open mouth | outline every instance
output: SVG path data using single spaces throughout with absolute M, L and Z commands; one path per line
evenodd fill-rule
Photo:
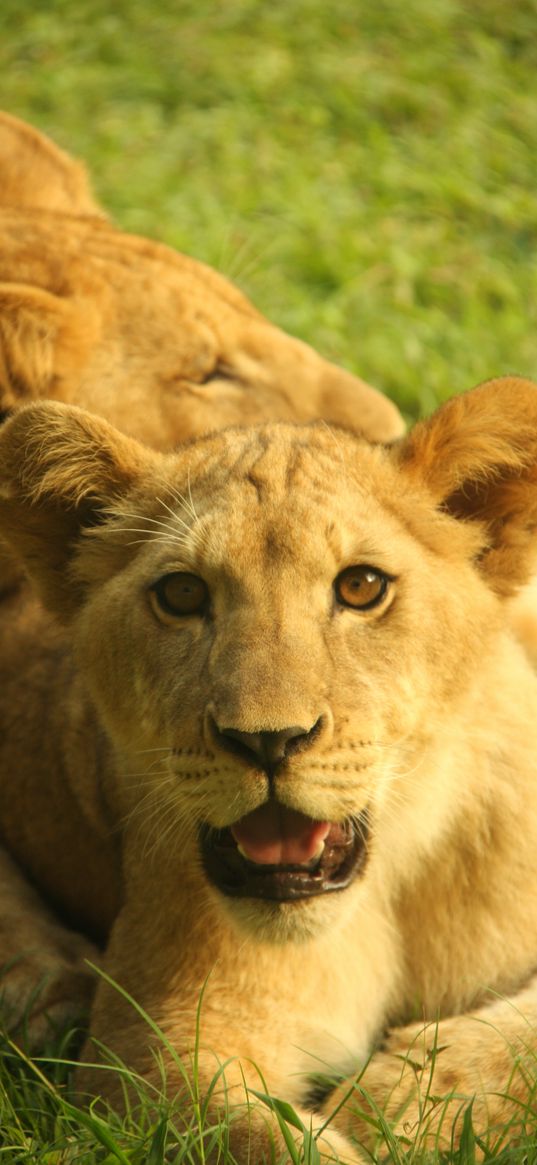
M 348 818 L 342 823 L 317 821 L 272 799 L 227 828 L 219 829 L 203 826 L 200 831 L 200 848 L 205 871 L 212 884 L 228 897 L 253 898 L 283 902 L 294 901 L 346 888 L 363 869 L 367 860 L 368 816 L 366 809 L 357 818 Z

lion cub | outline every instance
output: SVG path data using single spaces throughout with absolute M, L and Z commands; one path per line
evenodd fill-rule
M 5 424 L 0 436 L 0 531 L 25 563 L 29 582 L 2 604 L 0 825 L 5 846 L 0 939 L 6 1009 L 14 1025 L 42 974 L 48 981 L 29 1016 L 30 1032 L 41 1038 L 45 1011 L 60 1018 L 94 989 L 83 958 L 98 943 L 103 970 L 143 1006 L 164 1034 L 168 1087 L 173 1096 L 182 1083 L 174 1055 L 191 1064 L 201 994 L 200 1083 L 205 1090 L 225 1062 L 231 1145 L 239 1162 L 261 1161 L 279 1134 L 245 1090 L 268 1089 L 300 1106 L 307 1125 L 311 1076 L 326 1067 L 347 1078 L 326 1103 L 326 1111 L 348 1096 L 318 1142 L 323 1160 L 361 1160 L 352 1140 L 368 1141 L 362 1085 L 399 1127 L 426 1119 L 439 1144 L 450 1143 L 452 1120 L 474 1096 L 474 1123 L 481 1129 L 513 1120 L 528 1094 L 531 1057 L 537 1050 L 537 912 L 534 889 L 537 871 L 537 680 L 509 625 L 505 604 L 530 575 L 537 513 L 537 386 L 507 377 L 452 400 L 393 447 L 380 447 L 326 424 L 274 423 L 208 435 L 170 454 L 153 452 L 81 409 L 57 403 L 30 404 Z M 152 1084 L 161 1083 L 154 1034 L 131 1004 L 103 977 L 95 991 L 86 1059 L 96 1059 L 91 1039 L 103 1042 Z M 122 1086 L 112 1071 L 81 1070 L 80 1091 L 119 1101 Z M 352 1085 L 386 1026 L 398 1026 L 371 1060 L 356 1092 Z M 438 1107 L 433 1098 L 448 1091 L 452 1104 Z

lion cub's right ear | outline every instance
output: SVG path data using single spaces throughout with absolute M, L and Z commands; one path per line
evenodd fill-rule
M 106 511 L 136 484 L 160 458 L 101 419 L 80 408 L 51 402 L 23 407 L 0 428 L 0 533 L 19 556 L 46 606 L 64 618 L 76 605 L 78 597 L 74 581 L 70 578 L 69 567 L 80 533 L 104 520 Z
M 425 487 L 441 511 L 474 528 L 482 543 L 474 563 L 498 595 L 510 597 L 534 574 L 537 548 L 537 384 L 521 377 L 505 376 L 486 382 L 468 392 L 450 399 L 429 418 L 418 423 L 406 439 L 394 448 L 393 455 L 402 472 Z

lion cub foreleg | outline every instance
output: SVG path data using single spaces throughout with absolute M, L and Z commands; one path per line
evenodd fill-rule
M 249 950 L 206 903 L 197 902 L 192 887 L 189 891 L 199 922 L 185 930 L 183 917 L 169 894 L 155 892 L 150 902 L 146 883 L 145 902 L 141 902 L 142 886 L 127 903 L 114 925 L 102 979 L 97 990 L 88 1039 L 77 1074 L 77 1090 L 81 1098 L 100 1096 L 117 1108 L 123 1105 L 127 1086 L 130 1105 L 136 1107 L 138 1084 L 145 1103 L 159 1105 L 163 1091 L 190 1125 L 193 1110 L 205 1111 L 204 1128 L 220 1124 L 226 1128 L 230 1149 L 239 1164 L 283 1159 L 286 1145 L 273 1112 L 254 1095 L 259 1091 L 292 1102 L 304 1125 L 315 1133 L 326 1122 L 300 1105 L 300 1096 L 306 1089 L 302 1047 L 305 1039 L 296 1016 L 309 1006 L 303 992 L 299 1009 L 297 987 L 287 988 L 282 975 L 269 976 L 260 944 Z M 337 1160 L 356 1165 L 363 1159 L 344 1136 L 328 1127 L 317 1141 L 323 1165 Z M 125 1072 L 95 1065 L 105 1047 L 127 1068 Z M 277 951 L 271 947 L 271 958 L 277 962 Z M 182 896 L 179 883 L 175 898 Z M 290 1131 L 300 1141 L 300 1132 Z
M 40 1048 L 51 1029 L 87 1014 L 94 989 L 94 977 L 84 960 L 96 961 L 97 951 L 88 940 L 65 927 L 58 921 L 26 880 L 5 850 L 0 849 L 0 1002 L 3 1021 L 8 1030 L 24 1040 L 33 1051 Z

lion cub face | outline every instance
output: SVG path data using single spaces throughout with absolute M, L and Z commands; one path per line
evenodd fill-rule
M 129 757 L 126 773 L 147 769 L 133 795 L 154 812 L 157 798 L 167 844 L 200 856 L 204 875 L 243 924 L 279 935 L 304 934 L 345 907 L 349 891 L 356 892 L 376 841 L 383 810 L 393 816 L 392 783 L 399 773 L 415 767 L 429 706 L 447 700 L 450 677 L 465 666 L 462 657 L 469 645 L 459 594 L 483 590 L 460 561 L 434 569 L 431 552 L 410 533 L 391 505 L 398 488 L 383 452 L 321 427 L 305 430 L 282 426 L 246 432 L 233 431 L 200 444 L 170 463 L 167 477 L 134 504 L 126 503 L 115 521 L 86 538 L 77 566 L 88 594 L 75 623 L 76 656 L 112 739 Z M 456 650 L 446 659 L 445 625 L 462 630 Z M 118 571 L 111 559 L 120 544 L 128 558 Z M 95 565 L 111 576 L 94 585 Z M 125 793 L 131 810 L 132 782 L 127 777 Z
M 26 464 L 19 471 L 20 494 L 12 483 L 4 487 L 3 530 L 25 555 L 46 603 L 70 618 L 74 657 L 116 753 L 120 800 L 127 819 L 180 861 L 196 859 L 201 877 L 245 924 L 274 937 L 307 934 L 360 895 L 376 851 L 394 842 L 399 817 L 402 845 L 424 845 L 416 804 L 431 802 L 427 836 L 442 831 L 444 788 L 427 766 L 427 757 L 463 712 L 465 695 L 501 623 L 500 605 L 482 562 L 494 549 L 482 523 L 457 516 L 462 503 L 444 464 L 437 470 L 429 429 L 395 451 L 371 447 L 357 438 L 322 426 L 270 425 L 208 437 L 172 456 L 151 454 L 82 411 L 51 405 L 29 408 L 5 428 L 20 427 L 11 458 L 20 466 L 22 426 L 27 427 Z M 30 503 L 31 467 L 41 464 Z M 70 495 L 62 525 L 61 493 Z M 429 480 L 425 486 L 419 467 L 425 461 Z

